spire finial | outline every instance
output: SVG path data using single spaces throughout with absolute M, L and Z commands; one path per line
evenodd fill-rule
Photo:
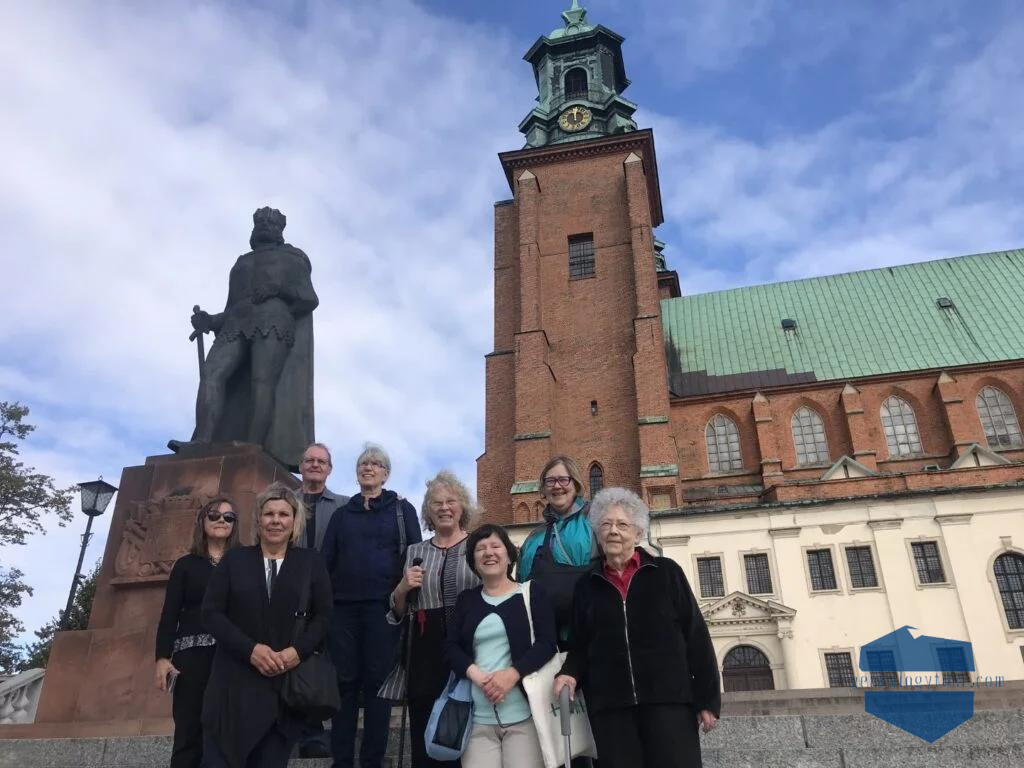
M 586 9 L 581 7 L 578 0 L 573 0 L 570 9 L 563 11 L 561 15 L 565 22 L 567 31 L 582 25 L 587 13 Z

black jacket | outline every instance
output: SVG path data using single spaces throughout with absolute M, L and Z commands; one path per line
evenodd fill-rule
M 211 577 L 203 604 L 202 617 L 207 630 L 217 639 L 216 651 L 203 705 L 203 724 L 214 736 L 231 766 L 242 766 L 253 748 L 276 722 L 282 730 L 298 735 L 303 722 L 300 716 L 284 707 L 278 694 L 285 676 L 265 677 L 250 664 L 251 652 L 258 642 L 278 651 L 293 645 L 302 660 L 321 647 L 327 632 L 332 604 L 329 578 L 321 556 L 314 550 L 296 547 L 289 548 L 276 580 L 272 599 L 268 599 L 263 555 L 259 546 L 231 549 L 223 558 Z M 293 642 L 301 591 L 306 579 L 311 579 L 309 606 L 310 617 L 299 637 Z
M 617 589 L 605 576 L 603 560 L 579 581 L 575 590 L 571 645 L 561 673 L 575 677 L 585 694 L 588 706 L 593 712 L 642 704 L 689 703 L 697 710 L 707 709 L 718 715 L 720 710 L 720 677 L 709 631 L 682 569 L 671 559 L 652 556 L 640 549 L 640 567 L 632 577 L 625 602 Z
M 465 677 L 470 665 L 474 663 L 474 634 L 481 621 L 491 613 L 497 614 L 504 624 L 509 641 L 512 665 L 522 677 L 540 669 L 556 653 L 556 639 L 554 609 L 541 587 L 532 582 L 530 608 L 534 626 L 535 640 L 531 645 L 529 621 L 523 596 L 518 594 L 495 606 L 488 603 L 483 599 L 481 586 L 463 591 L 457 597 L 454 621 L 450 624 L 446 646 L 447 662 L 458 677 Z
M 156 658 L 171 658 L 174 651 L 175 640 L 189 636 L 198 636 L 206 632 L 201 621 L 200 611 L 208 583 L 214 568 L 209 559 L 189 553 L 181 557 L 174 563 L 165 592 L 165 598 L 156 636 Z

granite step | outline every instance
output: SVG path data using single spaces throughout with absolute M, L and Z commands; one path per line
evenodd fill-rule
M 726 716 L 712 733 L 701 736 L 706 768 L 875 768 L 887 765 L 902 768 L 944 768 L 948 766 L 979 768 L 1020 768 L 1024 763 L 1024 709 L 981 711 L 930 745 L 915 736 L 867 714 L 756 716 Z M 117 738 L 47 739 L 3 739 L 0 727 L 0 768 L 154 768 L 168 764 L 171 740 L 164 736 Z M 329 768 L 330 760 L 295 760 L 291 761 L 292 768 Z

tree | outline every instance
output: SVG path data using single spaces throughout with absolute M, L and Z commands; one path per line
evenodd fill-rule
M 35 472 L 35 468 L 26 466 L 18 460 L 19 450 L 17 442 L 25 440 L 35 427 L 23 421 L 30 410 L 21 404 L 0 401 L 0 546 L 24 544 L 27 536 L 45 530 L 40 518 L 48 511 L 56 516 L 58 525 L 63 526 L 72 519 L 71 505 L 73 488 L 56 489 L 50 476 Z
M 67 625 L 62 625 L 64 610 L 59 610 L 58 615 L 34 633 L 39 640 L 29 646 L 24 659 L 20 664 L 21 669 L 43 668 L 47 666 L 49 656 L 55 634 L 59 631 L 87 629 L 93 601 L 96 591 L 101 562 L 99 561 L 88 576 L 81 581 L 73 602 Z
M 35 428 L 24 421 L 30 410 L 21 404 L 0 401 L 0 547 L 24 544 L 28 536 L 45 530 L 43 523 L 44 516 L 52 512 L 60 526 L 65 526 L 72 518 L 71 505 L 73 488 L 57 489 L 51 476 L 39 473 L 19 460 L 19 442 L 24 441 Z M 5 569 L 0 565 L 0 672 L 11 672 L 18 666 L 21 654 L 13 640 L 25 629 L 14 613 L 21 605 L 24 598 L 32 595 L 32 590 L 22 579 L 24 574 L 16 568 Z
M 15 610 L 21 606 L 24 596 L 31 596 L 33 591 L 29 586 L 22 581 L 23 573 L 17 569 L 0 569 L 0 674 L 12 674 L 20 667 L 21 649 L 13 641 L 24 629 L 24 624 L 16 617 Z

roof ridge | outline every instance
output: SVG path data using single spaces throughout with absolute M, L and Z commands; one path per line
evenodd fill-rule
M 713 291 L 685 295 L 664 301 L 684 300 L 693 297 L 753 290 L 758 288 L 779 286 L 797 283 L 807 283 L 813 281 L 821 281 L 871 273 L 878 273 L 888 270 L 910 270 L 925 265 L 937 264 L 944 262 L 955 262 L 970 259 L 1014 255 L 1024 258 L 1024 248 L 1014 248 L 1003 250 L 961 255 L 906 263 L 838 273 L 758 283 Z

